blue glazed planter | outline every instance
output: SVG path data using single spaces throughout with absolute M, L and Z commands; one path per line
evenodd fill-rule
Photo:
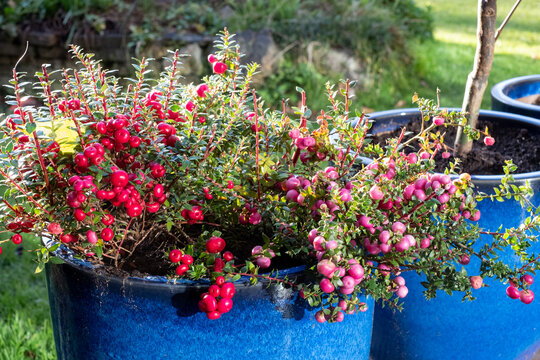
M 540 106 L 538 105 L 528 104 L 516 99 L 533 95 L 540 95 L 540 74 L 537 75 L 533 75 L 514 78 L 506 80 L 495 85 L 491 90 L 492 102 L 492 109 L 505 112 L 515 113 L 540 119 Z
M 436 298 L 427 302 L 422 293 L 424 289 L 420 282 L 424 279 L 415 273 L 408 272 L 404 274 L 409 292 L 403 303 L 404 311 L 395 313 L 387 308 L 376 306 L 372 344 L 372 359 L 377 360 L 389 360 L 412 359 L 427 360 L 484 359 L 525 360 L 530 359 L 540 346 L 540 307 L 536 301 L 527 306 L 518 300 L 512 300 L 506 296 L 505 290 L 507 286 L 495 281 L 484 281 L 490 286 L 472 291 L 477 301 L 461 303 L 463 293 L 455 292 L 453 297 L 439 291 Z M 479 223 L 480 227 L 496 230 L 501 224 L 507 227 L 519 226 L 526 215 L 517 202 L 509 200 L 502 203 L 485 200 L 477 204 L 482 214 Z M 376 120 L 374 127 L 375 132 L 404 125 L 415 119 L 419 119 L 418 109 L 408 109 L 373 113 L 370 118 Z M 492 121 L 503 126 L 513 126 L 526 127 L 531 131 L 540 134 L 540 121 L 518 115 L 489 111 L 481 111 L 479 118 Z M 515 175 L 516 183 L 522 183 L 527 179 L 535 191 L 535 196 L 530 200 L 536 205 L 540 204 L 540 171 Z M 501 176 L 489 176 L 473 175 L 472 180 L 479 191 L 493 193 L 492 189 L 500 183 Z M 471 258 L 471 263 L 465 267 L 470 275 L 475 275 L 480 263 Z M 518 263 L 519 259 L 510 254 L 501 255 L 509 263 Z M 540 293 L 540 287 L 536 283 L 531 286 L 532 291 Z
M 233 309 L 218 320 L 211 321 L 196 307 L 200 294 L 206 291 L 210 284 L 202 282 L 169 283 L 163 278 L 130 278 L 124 279 L 98 273 L 87 263 L 56 252 L 65 260 L 64 264 L 47 264 L 46 269 L 50 303 L 58 360 L 75 359 L 95 360 L 108 359 L 263 359 L 352 359 L 367 360 L 369 355 L 374 306 L 372 300 L 366 300 L 369 307 L 368 312 L 345 317 L 341 324 L 319 324 L 313 319 L 316 309 L 312 309 L 291 290 L 277 285 L 250 285 L 248 280 L 237 281 Z M 291 276 L 301 273 L 302 268 L 294 268 L 279 273 Z

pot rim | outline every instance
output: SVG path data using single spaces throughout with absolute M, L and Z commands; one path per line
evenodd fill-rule
M 532 111 L 540 112 L 540 106 L 538 105 L 528 104 L 517 100 L 508 96 L 507 94 L 509 86 L 514 86 L 526 83 L 540 82 L 540 74 L 536 74 L 534 75 L 530 75 L 512 78 L 498 83 L 492 87 L 491 92 L 492 97 L 496 99 L 506 105 L 520 108 L 525 109 Z
M 540 120 L 517 114 L 503 112 L 490 110 L 480 110 L 480 115 L 488 117 L 496 117 L 501 119 L 514 121 L 531 126 L 538 127 L 540 132 Z M 367 114 L 368 118 L 375 121 L 379 117 L 394 116 L 398 115 L 405 116 L 413 114 L 419 114 L 420 111 L 416 108 L 407 108 L 403 109 L 398 109 L 388 110 Z M 477 184 L 483 184 L 500 183 L 500 182 L 504 175 L 475 175 L 471 174 L 471 180 Z M 540 170 L 538 171 L 512 174 L 515 182 L 540 179 Z M 461 108 L 446 108 L 450 111 L 459 111 Z M 540 81 L 540 75 L 538 75 L 539 79 Z
M 97 272 L 96 270 L 104 268 L 103 265 L 96 266 L 87 260 L 81 259 L 75 257 L 75 252 L 63 244 L 46 235 L 42 235 L 41 241 L 47 249 L 59 244 L 58 248 L 50 252 L 56 257 L 61 259 L 65 263 L 82 271 L 90 273 L 96 276 L 100 276 L 126 283 L 126 282 L 143 284 L 153 286 L 170 286 L 179 289 L 190 287 L 208 287 L 212 283 L 207 279 L 196 280 L 180 279 L 170 279 L 165 276 L 157 276 L 151 275 L 142 277 L 134 276 L 129 276 L 124 278 L 111 274 L 103 272 Z M 302 265 L 268 273 L 264 273 L 259 275 L 266 275 L 279 278 L 292 275 L 296 275 L 306 270 L 306 266 Z M 247 276 L 243 276 L 233 283 L 236 285 L 247 286 L 251 285 L 250 281 L 251 277 Z M 259 279 L 259 282 L 267 281 L 264 279 Z

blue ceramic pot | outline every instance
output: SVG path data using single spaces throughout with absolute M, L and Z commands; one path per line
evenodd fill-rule
M 405 277 L 409 293 L 403 301 L 404 311 L 395 313 L 387 308 L 376 306 L 372 344 L 372 356 L 374 360 L 384 360 L 417 359 L 422 360 L 491 359 L 529 359 L 540 346 L 540 333 L 537 329 L 540 324 L 540 308 L 537 298 L 531 305 L 526 305 L 518 300 L 512 300 L 506 296 L 505 290 L 507 286 L 495 281 L 485 281 L 489 286 L 473 291 L 476 301 L 462 303 L 463 292 L 456 292 L 451 296 L 439 291 L 435 299 L 426 301 L 422 293 L 424 289 L 420 282 L 424 279 L 415 273 L 408 272 L 401 275 Z M 518 226 L 526 216 L 518 202 L 508 200 L 502 203 L 485 200 L 478 203 L 478 209 L 483 213 L 479 222 L 480 227 L 496 230 L 502 224 L 506 227 Z M 375 120 L 375 131 L 398 127 L 420 118 L 417 108 L 373 113 L 370 118 Z M 513 126 L 526 127 L 532 132 L 540 134 L 540 120 L 512 114 L 489 111 L 481 111 L 479 119 L 491 121 L 502 126 Z M 540 204 L 540 171 L 515 175 L 516 183 L 529 182 L 535 191 L 535 196 L 530 200 L 536 205 Z M 493 193 L 492 189 L 500 183 L 501 176 L 491 176 L 473 175 L 472 180 L 479 191 Z M 470 275 L 475 275 L 480 263 L 471 258 L 471 263 L 465 267 Z M 519 259 L 510 254 L 501 254 L 505 261 L 518 264 Z M 530 288 L 540 294 L 540 287 L 535 283 Z
M 335 324 L 319 324 L 314 319 L 315 309 L 310 308 L 295 292 L 278 285 L 259 284 L 252 286 L 246 278 L 237 282 L 233 309 L 215 321 L 208 320 L 205 314 L 199 311 L 197 304 L 200 294 L 208 289 L 209 284 L 204 282 L 169 283 L 165 278 L 120 278 L 100 273 L 89 264 L 57 251 L 56 255 L 66 261 L 62 264 L 47 264 L 46 269 L 50 303 L 58 360 L 77 359 L 94 360 L 101 359 L 259 359 L 351 359 L 368 360 L 374 308 L 372 300 L 366 300 L 369 307 L 369 312 L 346 316 L 343 322 Z M 279 273 L 283 275 L 296 276 L 302 272 L 303 268 L 294 268 Z
M 540 106 L 538 105 L 528 104 L 517 100 L 517 99 L 533 95 L 540 95 L 540 74 L 536 75 L 532 75 L 514 78 L 506 80 L 495 85 L 491 90 L 492 102 L 492 109 L 505 112 L 515 113 L 540 119 Z

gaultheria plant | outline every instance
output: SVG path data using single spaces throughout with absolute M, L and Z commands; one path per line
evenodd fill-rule
M 181 84 L 179 72 L 181 65 L 179 52 L 172 52 L 168 67 L 157 80 L 150 77 L 146 59 L 135 64 L 135 79 L 119 79 L 76 46 L 71 50 L 80 63 L 77 69 L 51 72 L 47 66 L 37 73 L 40 105 L 32 106 L 24 104 L 25 88 L 29 86 L 16 71 L 11 85 L 13 113 L 2 118 L 0 146 L 3 225 L 12 238 L 0 241 L 5 248 L 10 241 L 19 244 L 26 232 L 55 239 L 58 245 L 36 250 L 42 264 L 54 250 L 70 248 L 77 256 L 120 273 L 164 275 L 174 279 L 210 279 L 211 285 L 200 299 L 199 308 L 214 320 L 233 308 L 235 281 L 242 276 L 279 282 L 298 291 L 310 306 L 320 307 L 316 321 L 341 321 L 344 315 L 365 310 L 364 294 L 396 307 L 408 292 L 402 272 L 415 271 L 426 275 L 426 295 L 433 298 L 437 290 L 464 291 L 467 298 L 472 298 L 472 289 L 480 288 L 485 276 L 512 282 L 508 295 L 530 303 L 532 293 L 528 288 L 539 259 L 527 251 L 539 222 L 527 200 L 531 188 L 511 185 L 512 163 L 495 195 L 478 194 L 466 174 L 457 178 L 432 172 L 437 158 L 446 154 L 442 139 L 445 127 L 460 125 L 464 114 L 450 113 L 432 101 L 414 98 L 423 112 L 423 130 L 414 136 L 403 133 L 382 147 L 372 143 L 368 132 L 372 123 L 362 114 L 350 114 L 350 81 L 326 87 L 330 106 L 315 113 L 307 108 L 305 92 L 301 89 L 299 107 L 289 111 L 284 102 L 278 111 L 268 109 L 250 86 L 257 64 L 239 65 L 240 53 L 231 36 L 225 30 L 216 44 L 217 51 L 208 58 L 213 73 L 196 84 Z M 476 202 L 488 198 L 516 197 L 532 214 L 519 228 L 482 230 L 475 223 L 481 217 Z M 496 257 L 500 251 L 513 251 L 524 260 L 519 267 L 509 267 Z M 305 276 L 290 278 L 279 276 L 280 268 L 305 265 Z M 468 271 L 467 265 L 474 256 L 482 260 L 481 268 Z M 368 165 L 361 165 L 364 157 L 375 159 Z M 471 129 L 470 135 L 477 138 L 482 134 Z

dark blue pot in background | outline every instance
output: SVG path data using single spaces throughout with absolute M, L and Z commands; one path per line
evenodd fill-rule
M 528 104 L 517 100 L 517 99 L 533 95 L 540 95 L 540 74 L 509 79 L 499 83 L 494 86 L 491 91 L 492 101 L 492 109 L 505 112 L 515 113 L 540 119 L 540 105 Z
M 415 273 L 409 272 L 402 274 L 405 278 L 409 293 L 403 301 L 404 311 L 395 313 L 387 308 L 376 306 L 372 344 L 372 359 L 377 360 L 391 360 L 410 359 L 427 360 L 486 359 L 523 360 L 530 359 L 540 346 L 540 306 L 537 299 L 528 305 L 506 296 L 505 290 L 507 286 L 495 281 L 485 281 L 489 286 L 473 291 L 476 301 L 462 303 L 463 292 L 456 292 L 451 296 L 439 291 L 436 298 L 429 301 L 425 299 L 422 293 L 424 289 L 420 283 L 423 279 Z M 527 215 L 516 201 L 508 200 L 502 203 L 485 200 L 478 203 L 478 209 L 483 213 L 479 222 L 480 227 L 495 230 L 502 224 L 506 227 L 517 227 Z M 417 109 L 406 109 L 389 111 L 371 114 L 370 118 L 375 120 L 374 131 L 381 131 L 402 126 L 421 117 Z M 525 127 L 536 134 L 540 134 L 540 120 L 512 114 L 489 111 L 481 111 L 479 118 L 492 121 L 502 126 Z M 530 200 L 536 205 L 540 205 L 540 171 L 514 175 L 517 184 L 528 180 L 535 191 L 535 196 Z M 500 183 L 501 176 L 489 176 L 473 175 L 472 180 L 479 191 L 493 193 L 492 189 Z M 475 275 L 480 263 L 471 258 L 471 263 L 465 267 L 470 275 Z M 511 254 L 502 254 L 506 262 L 520 263 L 518 259 Z M 540 296 L 540 287 L 535 283 L 530 288 Z
M 369 308 L 368 312 L 347 316 L 341 324 L 318 324 L 314 318 L 315 309 L 309 308 L 306 302 L 298 297 L 296 292 L 278 285 L 258 284 L 253 286 L 246 280 L 237 281 L 233 309 L 215 321 L 208 320 L 205 314 L 199 311 L 197 304 L 200 294 L 206 291 L 210 284 L 202 282 L 167 283 L 165 278 L 121 278 L 97 273 L 88 263 L 60 254 L 56 254 L 67 261 L 63 264 L 47 264 L 46 269 L 50 303 L 57 352 L 59 360 L 76 359 L 94 360 L 101 359 L 260 359 L 348 359 L 367 360 L 369 355 L 374 306 L 372 300 L 366 300 Z M 279 274 L 293 276 L 301 273 L 302 268 L 292 268 Z

